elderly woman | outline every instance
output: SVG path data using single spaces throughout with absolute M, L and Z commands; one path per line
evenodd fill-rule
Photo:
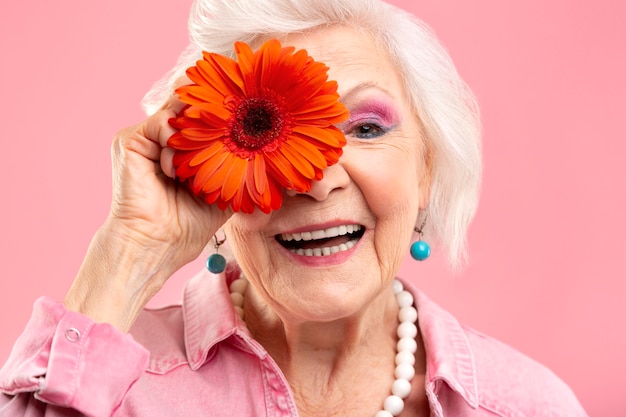
M 476 207 L 480 167 L 479 126 L 474 102 L 445 52 L 425 26 L 402 11 L 376 0 L 265 0 L 261 1 L 197 0 L 190 18 L 191 44 L 170 74 L 146 96 L 150 118 L 119 133 L 113 144 L 114 187 L 110 215 L 94 237 L 78 275 L 62 304 L 43 297 L 35 304 L 33 316 L 0 374 L 0 415 L 179 416 L 585 416 L 573 393 L 550 371 L 503 344 L 467 328 L 409 284 L 395 278 L 409 248 L 416 259 L 427 258 L 431 241 L 457 266 L 463 258 L 465 232 Z M 207 245 L 213 252 L 206 271 L 188 282 L 181 306 L 145 311 L 144 306 L 174 272 L 198 256 Z M 225 269 L 218 249 L 227 238 L 233 255 Z

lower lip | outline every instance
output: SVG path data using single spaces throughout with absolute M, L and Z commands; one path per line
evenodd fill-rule
M 365 236 L 365 233 L 352 248 L 329 255 L 323 256 L 311 256 L 299 255 L 285 248 L 277 242 L 276 243 L 284 252 L 298 263 L 311 267 L 324 267 L 338 265 L 342 264 L 348 260 L 356 251 L 359 247 Z

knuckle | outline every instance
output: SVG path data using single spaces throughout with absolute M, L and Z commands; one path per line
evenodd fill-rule
M 151 118 L 152 119 L 153 118 L 155 122 L 162 126 L 169 126 L 169 120 L 176 117 L 176 113 L 173 110 L 169 109 L 164 109 L 155 113 Z

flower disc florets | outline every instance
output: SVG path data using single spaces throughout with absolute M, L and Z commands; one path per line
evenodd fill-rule
M 233 152 L 237 153 L 241 158 L 249 158 L 244 151 L 255 151 L 272 152 L 276 150 L 285 139 L 292 126 L 292 118 L 286 110 L 282 98 L 268 92 L 265 97 L 254 97 L 236 100 L 232 100 L 234 104 L 233 116 L 229 122 L 230 136 L 225 142 L 226 146 Z

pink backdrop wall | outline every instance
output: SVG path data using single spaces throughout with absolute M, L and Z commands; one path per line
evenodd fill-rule
M 625 217 L 626 141 L 624 118 L 626 107 L 625 7 L 618 0 L 505 2 L 498 0 L 395 1 L 428 21 L 448 47 L 460 71 L 478 96 L 484 119 L 485 178 L 480 208 L 470 233 L 471 262 L 465 270 L 451 277 L 438 258 L 419 265 L 407 261 L 402 271 L 466 323 L 503 340 L 551 367 L 574 389 L 591 416 L 626 416 L 626 398 L 622 392 L 626 382 L 626 341 L 624 319 L 626 315 Z M 110 195 L 109 145 L 111 136 L 120 128 L 143 118 L 139 102 L 146 89 L 172 65 L 186 43 L 186 15 L 191 0 L 162 2 L 144 0 L 95 2 L 72 0 L 59 2 L 37 1 L 0 3 L 0 109 L 3 176 L 0 251 L 2 269 L 0 299 L 0 363 L 8 357 L 11 345 L 27 321 L 33 300 L 43 293 L 61 300 L 79 265 L 90 237 L 107 214 Z M 152 304 L 175 302 L 186 278 L 202 264 L 196 261 L 172 279 Z

